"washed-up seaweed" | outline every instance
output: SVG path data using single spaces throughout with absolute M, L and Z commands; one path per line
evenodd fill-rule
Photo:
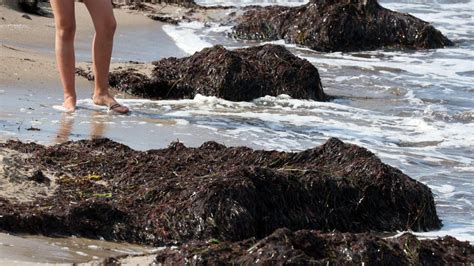
M 308 61 L 297 57 L 282 46 L 274 45 L 266 45 L 247 48 L 229 50 L 221 46 L 206 48 L 189 57 L 179 58 L 172 57 L 153 62 L 154 67 L 151 75 L 147 75 L 132 68 L 128 68 L 112 71 L 109 80 L 110 85 L 124 92 L 141 97 L 157 99 L 174 99 L 193 98 L 198 94 L 209 96 L 214 96 L 233 101 L 248 101 L 268 95 L 275 96 L 286 94 L 293 98 L 325 101 L 330 98 L 324 93 L 318 70 Z M 79 68 L 76 73 L 89 79 L 93 79 L 91 73 Z
M 34 169 L 37 177 L 39 170 L 48 175 L 49 183 L 42 182 L 45 178 L 16 178 L 15 182 L 37 182 L 38 186 L 51 186 L 54 191 L 51 195 L 20 202 L 4 197 L 0 199 L 0 229 L 9 232 L 55 235 L 74 235 L 157 245 L 209 239 L 237 241 L 254 237 L 260 240 L 282 226 L 292 230 L 309 229 L 328 231 L 354 232 L 411 230 L 422 231 L 440 228 L 441 223 L 437 215 L 432 194 L 428 187 L 408 177 L 400 171 L 381 162 L 374 154 L 363 148 L 332 138 L 322 146 L 296 153 L 254 150 L 243 147 L 227 147 L 210 141 L 197 148 L 188 148 L 180 143 L 174 143 L 164 150 L 136 151 L 107 139 L 86 140 L 61 144 L 49 147 L 12 141 L 0 145 L 1 149 L 14 150 L 25 156 L 17 157 L 17 168 Z
M 454 45 L 451 41 L 429 23 L 408 14 L 392 11 L 383 7 L 375 0 L 312 0 L 307 4 L 296 7 L 272 6 L 251 9 L 238 18 L 231 34 L 234 38 L 267 41 L 283 39 L 287 42 L 305 46 L 318 51 L 328 52 L 341 51 L 347 52 L 352 51 L 374 50 L 382 48 L 423 49 L 441 48 Z
M 467 242 L 461 242 L 451 237 L 447 237 L 430 240 L 419 240 L 414 235 L 407 233 L 397 237 L 384 238 L 368 233 L 341 233 L 337 232 L 327 233 L 316 231 L 303 230 L 294 232 L 285 228 L 277 230 L 272 234 L 260 240 L 252 239 L 236 242 L 217 242 L 212 240 L 204 241 L 191 241 L 177 248 L 166 248 L 158 253 L 155 262 L 164 265 L 361 265 L 365 264 L 370 265 L 446 265 L 451 264 L 467 265 L 474 262 L 474 247 Z

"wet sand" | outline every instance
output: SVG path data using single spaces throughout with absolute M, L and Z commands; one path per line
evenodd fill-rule
M 125 133 L 121 130 L 116 132 L 108 124 L 121 117 L 109 115 L 104 109 L 79 110 L 77 114 L 68 114 L 55 110 L 52 106 L 61 104 L 62 91 L 56 68 L 54 54 L 54 20 L 50 18 L 29 15 L 31 19 L 22 17 L 23 13 L 7 8 L 0 3 L 0 76 L 0 142 L 12 139 L 34 140 L 48 144 L 60 143 L 72 138 L 109 137 L 118 137 Z M 74 238 L 50 238 L 38 236 L 16 236 L 0 233 L 0 265 L 38 265 L 51 263 L 65 265 L 94 261 L 98 264 L 103 258 L 128 254 L 136 255 L 150 253 L 150 248 L 125 244 Z M 139 61 L 150 61 L 164 57 L 185 55 L 161 29 L 162 23 L 154 21 L 140 14 L 132 14 L 124 10 L 114 10 L 119 26 L 116 34 L 113 60 L 116 67 L 120 61 L 134 60 Z M 79 2 L 76 6 L 77 29 L 76 44 L 78 65 L 91 61 L 90 53 L 93 34 L 93 27 L 85 6 Z M 75 80 L 79 99 L 89 99 L 94 84 L 79 77 Z M 133 265 L 151 262 L 149 257 L 128 257 L 123 263 Z M 164 137 L 162 146 L 176 139 L 169 131 L 169 137 Z M 9 184 L 0 184 L 5 193 L 13 197 L 14 191 L 3 187 Z M 152 53 L 141 48 L 142 44 L 147 47 L 156 46 Z M 132 134 L 137 131 L 130 128 L 127 134 Z M 140 44 L 135 40 L 143 40 Z M 1 175 L 5 174 L 2 167 Z M 1 162 L 4 156 L 0 155 Z
M 97 263 L 106 258 L 122 256 L 128 254 L 139 256 L 135 258 L 135 261 L 140 260 L 146 262 L 151 262 L 146 254 L 151 254 L 158 249 L 123 243 L 117 243 L 104 241 L 70 237 L 71 238 L 51 238 L 39 236 L 35 236 L 13 235 L 0 233 L 0 265 L 70 265 L 73 263 L 82 263 L 86 265 Z M 143 265 L 141 264 L 133 264 L 133 258 L 128 258 L 124 261 L 126 266 L 128 261 L 132 261 L 131 265 Z
M 187 121 L 175 116 L 166 114 L 171 105 L 132 99 L 128 96 L 117 94 L 119 101 L 132 107 L 133 111 L 129 116 L 121 116 L 107 113 L 104 109 L 92 105 L 90 99 L 93 88 L 93 83 L 77 76 L 76 87 L 78 98 L 78 111 L 73 114 L 62 113 L 54 108 L 62 103 L 62 90 L 55 64 L 54 53 L 54 19 L 30 15 L 31 20 L 23 17 L 21 13 L 0 5 L 0 75 L 0 140 L 15 138 L 49 145 L 71 140 L 100 137 L 109 137 L 137 149 L 163 148 L 173 141 L 179 140 L 190 146 L 198 146 L 209 140 L 215 140 L 228 145 L 242 145 L 247 142 L 238 138 L 220 136 L 216 130 L 201 124 Z M 181 57 L 186 55 L 162 29 L 163 23 L 151 20 L 141 12 L 115 8 L 115 14 L 118 24 L 114 45 L 113 60 L 113 68 L 122 66 L 126 61 L 137 61 L 148 62 L 171 56 Z M 86 8 L 82 3 L 76 3 L 77 32 L 75 45 L 78 66 L 90 66 L 90 55 L 93 27 Z M 161 12 L 181 14 L 186 10 L 175 6 L 166 6 Z M 264 146 L 254 145 L 251 147 L 260 148 Z M 177 108 L 186 108 L 178 104 Z M 135 130 L 138 125 L 141 130 Z
M 61 86 L 55 65 L 54 52 L 54 26 L 53 19 L 31 15 L 32 20 L 23 18 L 22 13 L 0 6 L 0 29 L 0 58 L 2 62 L 0 66 L 0 139 L 19 138 L 23 140 L 34 140 L 44 144 L 54 144 L 73 139 L 96 137 L 108 137 L 123 141 L 135 148 L 148 149 L 146 143 L 154 142 L 154 147 L 164 147 L 189 132 L 188 128 L 170 128 L 160 130 L 160 138 L 155 138 L 151 135 L 160 125 L 177 125 L 181 122 L 174 119 L 161 118 L 155 115 L 148 115 L 139 110 L 126 117 L 109 114 L 102 108 L 98 108 L 89 104 L 94 83 L 77 76 L 76 85 L 79 102 L 79 110 L 74 114 L 65 114 L 55 109 L 62 101 Z M 115 67 L 122 65 L 121 61 L 150 61 L 171 56 L 181 57 L 185 55 L 161 29 L 162 23 L 154 21 L 140 14 L 118 9 L 115 13 L 119 26 L 116 35 L 113 57 Z M 77 3 L 76 9 L 78 25 L 76 43 L 78 66 L 91 64 L 90 53 L 93 28 L 84 5 Z M 137 132 L 134 126 L 139 124 L 145 129 Z M 199 146 L 202 142 L 200 138 L 193 143 Z M 123 95 L 117 95 L 118 98 L 127 98 Z

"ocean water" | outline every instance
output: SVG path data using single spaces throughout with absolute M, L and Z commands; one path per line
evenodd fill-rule
M 413 178 L 429 186 L 435 195 L 438 213 L 444 225 L 440 231 L 417 234 L 424 237 L 451 235 L 474 244 L 474 0 L 405 0 L 391 1 L 383 0 L 380 4 L 391 9 L 410 13 L 431 23 L 457 44 L 453 48 L 420 51 L 382 50 L 352 53 L 320 53 L 279 41 L 273 42 L 285 46 L 295 54 L 310 61 L 318 68 L 326 94 L 337 96 L 335 101 L 323 102 L 291 99 L 287 96 L 265 97 L 249 102 L 234 102 L 199 95 L 190 100 L 154 101 L 121 96 L 121 102 L 131 107 L 133 111 L 129 116 L 112 115 L 93 105 L 90 99 L 90 85 L 79 87 L 79 109 L 74 115 L 58 112 L 53 106 L 61 102 L 60 87 L 41 85 L 37 88 L 21 88 L 20 84 L 0 87 L 0 99 L 4 99 L 0 113 L 0 139 L 16 138 L 48 144 L 100 136 L 108 137 L 141 150 L 166 147 L 171 141 L 179 140 L 189 146 L 200 146 L 204 141 L 214 140 L 227 145 L 244 145 L 259 149 L 291 151 L 299 151 L 320 145 L 331 137 L 337 137 L 344 141 L 360 145 L 372 151 L 386 163 L 400 169 Z M 166 44 L 166 53 L 157 52 L 159 39 L 143 42 L 140 54 L 131 53 L 133 44 L 119 43 L 114 53 L 115 59 L 152 61 L 168 55 L 181 56 L 221 43 L 229 48 L 247 47 L 258 43 L 233 40 L 225 36 L 230 27 L 193 22 L 176 25 L 164 25 L 160 28 L 171 38 L 175 46 Z M 304 1 L 206 0 L 199 3 L 206 5 L 218 5 L 279 4 L 292 6 L 305 3 Z M 146 33 L 157 28 L 134 29 L 133 36 L 162 36 L 155 33 Z M 27 131 L 32 126 L 41 131 Z
M 438 212 L 444 223 L 443 230 L 419 235 L 432 236 L 450 234 L 462 239 L 474 242 L 474 54 L 474 0 L 401 0 L 395 1 L 385 0 L 380 3 L 389 9 L 410 13 L 431 23 L 457 44 L 452 48 L 421 51 L 380 50 L 368 52 L 346 53 L 320 53 L 278 41 L 274 43 L 285 45 L 295 54 L 310 61 L 319 69 L 326 93 L 339 97 L 330 103 L 296 100 L 284 96 L 263 98 L 250 103 L 232 103 L 213 98 L 198 97 L 184 108 L 171 108 L 170 114 L 216 130 L 223 135 L 228 135 L 251 142 L 267 149 L 292 150 L 302 150 L 323 142 L 331 136 L 366 147 L 387 163 L 402 170 L 411 177 L 428 185 L 435 195 Z M 223 43 L 230 48 L 249 46 L 256 43 L 235 41 L 222 37 L 230 28 L 217 25 L 204 25 L 194 22 L 178 26 L 164 26 L 164 30 L 177 42 L 178 47 L 190 54 L 218 43 Z M 238 0 L 204 0 L 198 3 L 205 5 L 232 5 L 239 6 L 251 4 L 269 5 L 276 4 L 292 6 L 306 2 L 281 0 L 272 1 Z M 189 38 L 182 41 L 183 32 Z M 191 46 L 188 40 L 196 40 Z

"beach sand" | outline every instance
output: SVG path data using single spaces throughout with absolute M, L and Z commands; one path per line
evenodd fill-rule
M 80 238 L 51 238 L 40 236 L 14 235 L 0 233 L 0 265 L 74 265 L 101 265 L 104 258 L 115 257 L 120 257 L 123 265 L 150 265 L 155 256 L 148 254 L 153 254 L 158 249 L 123 243 L 118 243 Z M 135 257 L 124 257 L 125 253 L 135 255 Z
M 0 58 L 2 62 L 0 66 L 0 84 L 3 86 L 21 83 L 26 86 L 27 83 L 38 84 L 59 85 L 58 74 L 55 66 L 54 51 L 54 39 L 55 35 L 54 20 L 50 18 L 32 15 L 28 15 L 30 19 L 23 17 L 24 13 L 13 10 L 0 4 Z M 155 36 L 149 36 L 148 41 L 160 41 L 156 45 L 160 47 L 160 54 L 154 55 L 148 55 L 151 60 L 160 59 L 157 57 L 177 56 L 184 55 L 164 32 L 160 30 L 162 24 L 137 13 L 132 13 L 125 10 L 117 9 L 114 10 L 118 25 L 115 42 L 114 53 L 115 62 L 120 60 L 120 55 L 128 52 L 125 48 L 136 50 L 143 50 L 140 46 L 148 40 L 137 41 L 136 36 L 124 37 L 124 32 L 128 33 L 141 28 L 156 28 Z M 92 22 L 85 5 L 81 3 L 76 3 L 76 19 L 77 23 L 76 38 L 76 50 L 77 62 L 90 61 L 91 42 L 93 37 L 94 30 Z M 80 83 L 77 87 L 81 87 L 85 83 Z M 84 82 L 79 78 L 77 82 Z
M 51 144 L 62 142 L 75 138 L 83 138 L 107 136 L 107 122 L 112 123 L 117 117 L 111 116 L 101 108 L 90 110 L 79 110 L 77 114 L 70 115 L 54 109 L 53 106 L 61 104 L 62 91 L 54 56 L 54 19 L 32 15 L 23 18 L 24 13 L 11 9 L 0 2 L 0 66 L 0 143 L 10 139 L 17 139 L 36 141 Z M 39 265 L 51 263 L 63 263 L 69 265 L 74 262 L 83 263 L 92 260 L 99 262 L 101 258 L 121 255 L 129 253 L 138 254 L 148 253 L 149 248 L 117 243 L 71 238 L 60 239 L 32 236 L 17 236 L 0 233 L 0 265 Z M 129 60 L 151 61 L 164 57 L 185 55 L 161 29 L 162 23 L 154 21 L 140 14 L 118 9 L 115 12 L 118 25 L 115 41 L 114 56 L 114 66 L 121 66 L 124 57 Z M 92 23 L 84 4 L 76 3 L 77 30 L 76 35 L 77 65 L 90 65 L 91 43 L 94 31 Z M 76 85 L 79 99 L 89 99 L 93 89 L 93 83 L 77 76 Z M 151 261 L 153 256 L 143 257 L 127 258 L 124 265 Z M 169 129 L 170 136 L 163 139 L 162 147 L 167 145 L 175 138 Z M 3 156 L 0 155 L 0 175 L 4 174 Z M 10 186 L 4 193 L 13 193 Z M 152 46 L 159 48 L 149 52 Z M 140 44 L 135 40 L 143 40 Z M 122 130 L 117 135 L 123 135 Z

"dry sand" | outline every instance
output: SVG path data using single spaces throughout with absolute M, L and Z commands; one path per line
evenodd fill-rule
M 54 56 L 54 39 L 55 33 L 54 22 L 52 18 L 24 14 L 8 7 L 0 1 L 0 61 L 0 85 L 18 84 L 19 82 L 32 84 L 57 83 L 58 79 Z M 172 5 L 157 5 L 148 5 L 153 9 L 155 14 L 180 18 L 185 17 L 203 22 L 210 22 L 223 21 L 232 10 L 209 9 L 190 9 Z M 92 21 L 84 4 L 76 2 L 76 16 L 77 26 L 76 37 L 77 61 L 90 61 L 89 51 L 94 31 Z M 124 53 L 120 40 L 121 36 L 120 30 L 125 28 L 133 30 L 142 27 L 161 27 L 161 23 L 154 21 L 147 17 L 150 12 L 131 10 L 124 8 L 114 10 L 118 25 L 114 51 L 120 50 Z M 159 53 L 151 55 L 150 61 L 169 56 L 184 56 L 185 54 L 178 49 L 169 37 L 160 30 L 156 30 L 157 37 L 161 42 L 156 44 L 160 49 Z M 137 41 L 136 46 L 140 50 L 141 43 L 148 40 L 142 39 L 138 40 L 134 39 L 130 40 L 125 37 L 123 42 Z M 119 57 L 117 61 L 121 61 Z
M 4 86 L 12 84 L 27 83 L 31 84 L 52 82 L 57 83 L 58 79 L 54 56 L 54 19 L 32 15 L 28 15 L 31 19 L 23 17 L 23 13 L 10 9 L 4 5 L 0 5 L 0 62 L 0 84 Z M 76 19 L 77 23 L 76 40 L 76 46 L 87 45 L 86 49 L 90 49 L 90 44 L 94 31 L 91 19 L 84 4 L 76 3 Z M 125 10 L 116 9 L 114 10 L 119 29 L 122 27 L 140 27 L 144 25 L 157 24 L 145 16 L 138 14 L 133 14 Z

